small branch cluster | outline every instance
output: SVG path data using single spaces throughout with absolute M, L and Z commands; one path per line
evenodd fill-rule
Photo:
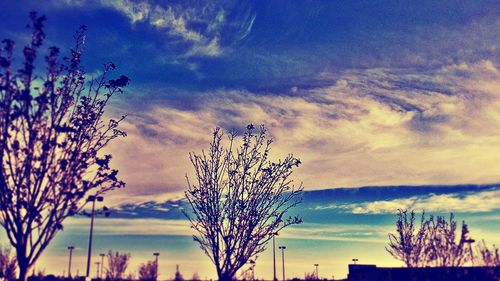
M 6 247 L 0 246 L 0 280 L 15 280 L 16 278 L 16 258 L 11 256 L 11 249 L 10 247 Z
M 494 243 L 492 246 L 488 246 L 484 240 L 483 240 L 477 245 L 476 249 L 480 264 L 484 266 L 492 267 L 496 267 L 500 266 L 500 252 L 498 247 Z
M 138 272 L 139 276 L 139 280 L 148 281 L 156 281 L 158 276 L 157 271 L 157 266 L 158 268 L 156 261 L 149 261 L 146 263 L 144 263 L 139 266 L 139 270 Z
M 110 250 L 107 254 L 107 258 L 106 279 L 109 280 L 122 280 L 125 275 L 131 256 L 129 253 L 119 253 L 118 251 L 114 252 Z

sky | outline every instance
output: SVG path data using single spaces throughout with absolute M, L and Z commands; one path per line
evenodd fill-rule
M 113 100 L 108 111 L 109 118 L 128 114 L 122 126 L 129 135 L 106 148 L 113 156 L 112 166 L 118 169 L 127 186 L 106 196 L 105 203 L 114 208 L 116 215 L 96 226 L 96 247 L 118 249 L 132 252 L 134 266 L 148 259 L 147 254 L 162 244 L 161 260 L 166 268 L 163 277 L 173 276 L 176 262 L 190 275 L 198 269 L 201 276 L 214 277 L 213 269 L 192 240 L 185 219 L 176 213 L 150 214 L 165 204 L 179 204 L 186 186 L 185 175 L 194 176 L 187 153 L 207 148 L 213 127 L 242 130 L 248 123 L 265 124 L 274 140 L 271 156 L 277 159 L 293 152 L 304 164 L 294 172 L 295 182 L 302 182 L 308 194 L 341 187 L 356 191 L 348 203 L 334 196 L 318 203 L 311 199 L 298 208 L 299 213 L 309 214 L 303 225 L 290 230 L 282 237 L 290 246 L 291 276 L 311 271 L 314 263 L 320 263 L 320 274 L 344 276 L 352 255 L 365 262 L 391 266 L 400 266 L 383 249 L 396 208 L 405 207 L 445 213 L 456 212 L 476 228 L 479 237 L 498 244 L 500 194 L 495 186 L 461 188 L 466 184 L 494 184 L 499 182 L 500 124 L 500 1 L 344 1 L 338 0 L 206 1 L 49 0 L 45 1 L 7 0 L 0 2 L 0 39 L 9 38 L 17 42 L 18 53 L 29 38 L 28 13 L 34 9 L 47 17 L 45 47 L 56 45 L 68 52 L 76 29 L 83 24 L 88 27 L 83 63 L 88 74 L 99 75 L 103 63 L 113 61 L 118 67 L 117 73 L 129 76 L 132 82 L 124 94 Z M 38 266 L 59 274 L 64 243 L 81 243 L 75 257 L 83 263 L 87 222 L 83 219 L 71 219 L 43 257 Z M 257 263 L 256 274 L 269 278 L 270 255 L 266 251 Z M 361 186 L 379 186 L 368 192 L 360 197 Z M 132 210 L 140 209 L 139 216 L 127 216 Z M 310 265 L 301 262 L 300 256 L 308 257 Z M 448 185 L 443 194 L 437 186 Z M 383 186 L 409 186 L 389 189 Z

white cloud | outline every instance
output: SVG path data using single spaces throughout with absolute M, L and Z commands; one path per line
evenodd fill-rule
M 393 213 L 399 209 L 403 209 L 419 211 L 434 212 L 489 212 L 500 209 L 500 190 L 493 190 L 474 193 L 464 194 L 457 193 L 425 196 L 416 196 L 408 198 L 380 201 L 368 202 L 356 204 L 351 204 L 336 206 L 320 206 L 316 209 L 340 208 L 349 210 L 355 214 L 370 214 Z

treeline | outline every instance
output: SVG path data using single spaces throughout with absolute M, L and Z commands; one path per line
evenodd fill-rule
M 396 225 L 396 233 L 389 233 L 389 242 L 386 250 L 396 259 L 401 261 L 408 267 L 459 267 L 468 263 L 472 265 L 481 266 L 500 266 L 500 255 L 498 246 L 494 245 L 488 246 L 484 240 L 477 243 L 470 235 L 468 226 L 463 220 L 459 231 L 457 222 L 452 212 L 448 219 L 443 216 L 436 216 L 432 215 L 426 216 L 425 212 L 422 212 L 419 225 L 416 221 L 415 211 L 398 210 Z M 476 243 L 475 247 L 472 246 Z
M 101 266 L 93 280 L 107 280 L 111 281 L 126 280 L 157 281 L 158 277 L 158 264 L 156 260 L 148 261 L 139 265 L 137 272 L 137 276 L 131 273 L 127 273 L 127 271 L 131 257 L 132 257 L 130 253 L 121 253 L 117 251 L 113 251 L 109 250 L 105 257 L 106 257 L 105 265 Z M 10 247 L 0 247 L 0 280 L 16 280 L 17 270 L 16 259 L 11 253 Z M 27 278 L 32 281 L 45 280 L 85 280 L 85 277 L 75 276 L 73 278 L 66 276 L 45 275 L 44 269 L 33 274 Z M 190 279 L 184 279 L 177 265 L 176 273 L 174 277 L 169 280 L 176 281 L 199 281 L 201 280 L 198 274 L 194 273 Z

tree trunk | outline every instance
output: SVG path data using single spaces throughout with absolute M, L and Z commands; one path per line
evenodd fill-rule
M 234 279 L 234 274 L 232 274 L 229 272 L 221 272 L 223 273 L 219 274 L 219 281 L 233 281 Z
M 22 242 L 27 240 L 25 239 L 19 238 L 16 240 L 21 241 L 21 242 L 18 242 L 16 249 L 17 263 L 19 271 L 19 281 L 27 281 L 29 271 L 32 266 L 32 263 L 30 266 L 30 262 L 27 256 L 27 251 L 26 244 Z
M 32 267 L 28 265 L 28 263 L 25 258 L 20 258 L 22 259 L 18 259 L 19 277 L 18 281 L 27 281 L 28 277 L 29 271 L 31 268 Z

